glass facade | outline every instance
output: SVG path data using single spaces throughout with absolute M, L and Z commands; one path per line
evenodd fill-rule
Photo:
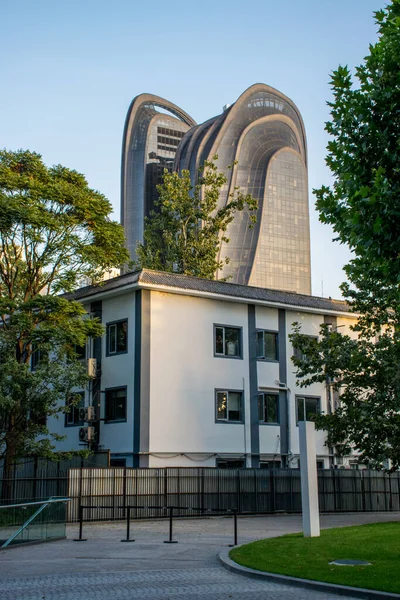
M 138 242 L 143 240 L 144 217 L 148 215 L 154 206 L 157 195 L 156 185 L 161 182 L 164 169 L 172 170 L 176 151 L 184 135 L 196 123 L 187 114 L 178 107 L 164 99 L 153 95 L 142 94 L 136 97 L 131 104 L 126 119 L 123 138 L 121 174 L 121 222 L 124 227 L 127 247 L 133 260 L 136 258 L 136 247 Z
M 225 206 L 236 186 L 258 199 L 259 205 L 256 225 L 251 229 L 247 212 L 237 214 L 227 229 L 228 244 L 222 244 L 219 259 L 229 258 L 229 262 L 216 276 L 240 284 L 291 291 L 307 294 L 311 293 L 310 244 L 307 179 L 307 150 L 304 126 L 299 111 L 292 101 L 278 91 L 263 84 L 255 84 L 244 92 L 237 101 L 221 114 L 197 126 L 175 112 L 173 117 L 158 113 L 158 117 L 148 114 L 149 106 L 144 104 L 137 110 L 137 137 L 146 137 L 146 148 L 139 166 L 135 165 L 135 135 L 131 136 L 127 162 L 126 188 L 136 185 L 130 192 L 132 200 L 124 204 L 133 207 L 131 215 L 123 221 L 132 256 L 134 247 L 143 234 L 143 218 L 154 204 L 156 183 L 162 176 L 161 162 L 169 161 L 167 167 L 176 170 L 189 169 L 195 184 L 199 166 L 218 155 L 217 167 L 227 176 L 227 183 L 220 192 L 219 207 Z M 137 175 L 137 169 L 143 168 L 143 160 L 147 166 L 146 179 Z M 156 166 L 148 159 L 157 152 Z M 227 169 L 235 160 L 237 164 L 231 169 Z M 135 173 L 134 184 L 129 173 Z

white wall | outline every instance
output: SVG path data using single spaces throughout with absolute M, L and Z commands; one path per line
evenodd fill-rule
M 250 449 L 249 428 L 250 418 L 249 409 L 247 311 L 247 305 L 157 292 L 151 292 L 151 319 L 150 452 L 192 452 L 239 453 L 245 452 L 245 435 L 247 439 L 247 449 Z M 215 423 L 215 389 L 244 390 L 246 424 Z M 214 323 L 243 328 L 242 346 L 244 359 L 214 357 Z M 167 464 L 160 458 L 156 466 Z
M 248 341 L 248 306 L 244 303 L 193 297 L 193 296 L 152 291 L 150 296 L 151 324 L 150 360 L 149 467 L 178 466 L 215 466 L 217 456 L 235 458 L 251 452 L 250 423 Z M 101 389 L 127 386 L 127 421 L 123 423 L 101 423 L 101 446 L 110 449 L 112 454 L 129 457 L 133 451 L 135 292 L 128 291 L 103 300 L 103 324 L 128 318 L 128 353 L 106 357 L 106 336 L 102 341 L 102 370 Z M 296 396 L 320 396 L 322 411 L 327 411 L 326 384 L 315 384 L 305 389 L 296 384 L 295 370 L 291 358 L 293 351 L 291 343 L 286 339 L 287 369 L 290 424 L 290 449 L 294 456 L 299 454 L 298 431 L 296 420 Z M 244 391 L 244 424 L 217 422 L 215 389 Z M 242 328 L 242 359 L 218 357 L 214 356 L 214 325 L 224 325 Z M 324 315 L 292 311 L 286 311 L 286 331 L 290 334 L 294 320 L 301 323 L 303 333 L 317 337 Z M 271 457 L 280 453 L 280 425 L 259 425 L 260 454 Z M 279 362 L 257 361 L 258 390 L 278 392 Z M 256 328 L 278 332 L 278 309 L 256 305 Z M 67 435 L 67 440 L 58 444 L 58 448 L 64 450 L 84 448 L 78 444 L 78 427 L 64 428 L 64 416 L 57 423 L 53 418 L 50 423 L 53 430 Z M 325 467 L 329 466 L 324 432 L 317 432 L 317 455 L 326 457 Z M 337 322 L 347 334 L 351 320 L 341 316 Z M 104 414 L 105 397 L 102 393 L 102 418 Z M 90 396 L 86 391 L 86 405 Z

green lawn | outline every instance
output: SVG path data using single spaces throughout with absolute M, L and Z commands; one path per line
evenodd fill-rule
M 302 534 L 294 534 L 276 538 L 262 540 L 245 545 L 230 552 L 230 558 L 240 564 L 257 570 L 308 579 L 390 592 L 400 593 L 400 521 L 376 524 L 323 530 L 320 538 L 304 538 Z M 372 566 L 333 566 L 328 563 L 338 559 L 356 559 L 369 561 Z

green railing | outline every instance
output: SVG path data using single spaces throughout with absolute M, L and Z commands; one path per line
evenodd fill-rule
M 18 544 L 39 542 L 65 538 L 66 536 L 66 506 L 70 499 L 53 497 L 43 501 L 9 505 L 0 505 L 0 548 L 6 548 L 10 546 Z

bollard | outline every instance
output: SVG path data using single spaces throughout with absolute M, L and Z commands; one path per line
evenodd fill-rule
M 82 538 L 83 528 L 83 506 L 80 505 L 79 508 L 79 538 L 75 538 L 73 541 L 79 542 L 86 541 L 88 540 Z
M 121 542 L 132 542 L 136 541 L 134 539 L 130 539 L 130 506 L 127 506 L 127 526 L 126 539 L 122 539 Z
M 170 513 L 169 516 L 169 540 L 164 541 L 164 543 L 172 544 L 174 543 L 178 543 L 177 540 L 173 540 L 173 508 L 175 507 L 171 506 L 169 508 Z
M 233 509 L 234 525 L 234 542 L 233 544 L 229 544 L 229 547 L 233 547 L 237 545 L 238 544 L 237 527 L 237 509 Z

